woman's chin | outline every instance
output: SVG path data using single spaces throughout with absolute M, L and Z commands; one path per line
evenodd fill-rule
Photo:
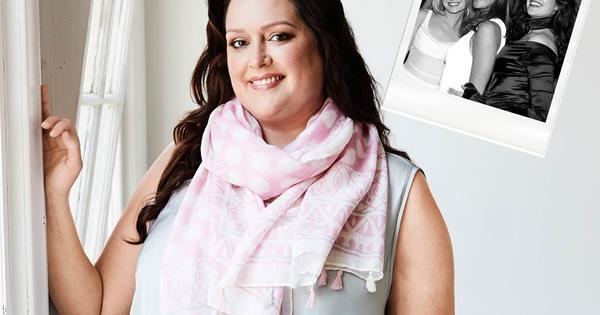
M 266 104 L 256 104 L 252 106 L 245 107 L 247 111 L 251 113 L 253 117 L 257 119 L 261 124 L 267 123 L 275 121 L 278 121 L 282 111 L 282 107 L 275 104 Z
M 546 8 L 537 7 L 533 7 L 529 6 L 527 9 L 527 13 L 530 17 L 535 19 L 542 18 L 546 18 L 552 16 L 554 13 L 554 11 L 549 12 Z

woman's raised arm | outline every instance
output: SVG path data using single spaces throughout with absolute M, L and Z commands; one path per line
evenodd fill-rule
M 47 89 L 44 85 L 42 89 L 44 162 L 44 174 L 46 202 L 49 293 L 60 315 L 77 314 L 128 314 L 135 286 L 134 278 L 136 259 L 141 246 L 128 245 L 122 238 L 136 238 L 135 220 L 145 198 L 155 192 L 160 177 L 172 154 L 173 146 L 169 146 L 160 156 L 145 175 L 129 202 L 102 254 L 95 267 L 88 259 L 79 240 L 68 202 L 68 194 L 82 167 L 81 156 L 77 134 L 71 122 L 60 117 L 52 115 L 48 102 Z

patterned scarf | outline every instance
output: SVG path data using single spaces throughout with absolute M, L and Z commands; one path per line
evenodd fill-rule
M 314 285 L 326 269 L 352 273 L 365 280 L 368 292 L 375 292 L 375 281 L 383 278 L 384 244 L 387 203 L 387 167 L 384 150 L 375 127 L 355 122 L 342 114 L 333 101 L 328 99 L 319 112 L 310 118 L 304 131 L 292 142 L 282 149 L 265 143 L 259 123 L 236 99 L 218 107 L 211 115 L 200 146 L 203 161 L 191 181 L 175 219 L 165 250 L 161 274 L 161 312 L 165 314 L 292 314 L 291 289 L 301 286 L 310 289 L 309 308 L 314 302 Z

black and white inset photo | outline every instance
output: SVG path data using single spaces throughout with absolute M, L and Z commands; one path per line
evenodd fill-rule
M 590 0 L 414 0 L 411 13 L 404 31 L 385 99 L 384 105 L 387 110 L 543 157 L 547 149 L 564 90 L 568 83 L 568 74 Z

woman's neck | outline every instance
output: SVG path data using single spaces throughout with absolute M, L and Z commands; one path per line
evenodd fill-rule
M 295 125 L 289 125 L 284 127 L 276 126 L 265 125 L 261 124 L 263 134 L 263 138 L 266 143 L 273 145 L 280 148 L 284 147 L 290 143 L 305 129 L 307 121 L 303 124 Z
M 263 135 L 263 139 L 266 143 L 282 148 L 290 143 L 305 129 L 310 118 L 321 110 L 322 106 L 312 106 L 311 111 L 303 112 L 297 114 L 292 119 L 280 122 L 263 122 L 259 121 Z M 318 104 L 323 104 L 325 99 Z
M 460 12 L 458 13 L 450 14 L 446 13 L 445 16 L 447 23 L 447 25 L 451 26 L 455 29 L 459 27 L 462 21 L 463 13 L 464 12 Z
M 553 16 L 548 16 L 546 17 L 534 17 L 530 18 L 527 22 L 528 29 L 531 30 L 537 30 L 548 29 L 552 28 Z

